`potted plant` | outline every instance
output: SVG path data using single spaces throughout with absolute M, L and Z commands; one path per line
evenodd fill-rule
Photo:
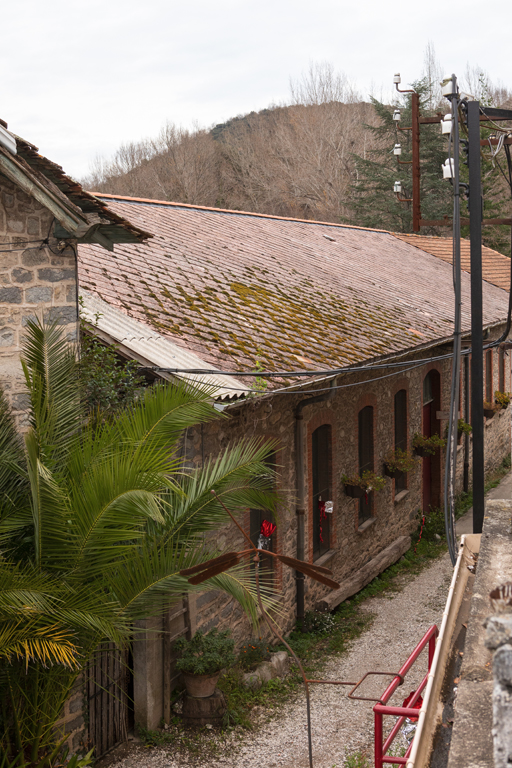
M 472 431 L 472 426 L 463 419 L 459 417 L 457 427 L 457 434 L 458 438 L 465 434 L 469 435 Z M 448 423 L 445 429 L 445 438 L 447 438 L 448 432 Z
M 484 416 L 489 419 L 492 419 L 496 412 L 498 412 L 503 407 L 495 402 L 484 401 L 483 408 Z
M 343 474 L 341 479 L 344 484 L 346 495 L 353 498 L 361 498 L 371 491 L 380 491 L 386 483 L 384 478 L 369 470 L 365 470 L 361 475 L 354 473 L 350 475 Z
M 510 403 L 511 399 L 511 393 L 496 391 L 495 394 L 495 404 L 499 405 L 502 409 L 506 409 Z
M 234 664 L 236 660 L 234 652 L 234 642 L 231 638 L 229 630 L 220 632 L 215 628 L 206 634 L 199 630 L 190 641 L 182 637 L 176 641 L 174 648 L 180 655 L 175 667 L 182 673 L 187 692 L 191 697 L 205 698 L 213 695 L 221 670 Z
M 398 448 L 394 449 L 390 449 L 384 458 L 384 473 L 389 477 L 394 477 L 401 472 L 406 473 L 414 470 L 418 463 L 418 458 L 408 451 Z
M 446 444 L 446 440 L 440 437 L 437 433 L 429 437 L 419 433 L 415 433 L 412 444 L 416 454 L 421 457 L 425 457 L 433 455 L 441 448 L 444 448 Z

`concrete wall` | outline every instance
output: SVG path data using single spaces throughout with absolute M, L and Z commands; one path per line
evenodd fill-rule
M 66 327 L 69 340 L 77 340 L 76 269 L 75 244 L 70 244 L 61 253 L 57 249 L 56 238 L 50 237 L 50 245 L 54 252 L 41 243 L 49 234 L 53 218 L 47 210 L 0 174 L 0 384 L 7 394 L 14 408 L 18 424 L 22 429 L 26 424 L 25 410 L 27 405 L 20 360 L 20 352 L 24 328 L 28 319 L 37 316 L 55 320 Z

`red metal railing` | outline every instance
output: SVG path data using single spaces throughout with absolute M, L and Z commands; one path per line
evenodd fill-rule
M 383 768 L 384 764 L 392 764 L 405 765 L 407 761 L 412 745 L 412 740 L 404 757 L 385 756 L 407 717 L 417 718 L 419 713 L 418 709 L 413 708 L 426 684 L 434 656 L 436 640 L 438 633 L 437 625 L 433 625 L 425 634 L 407 660 L 386 689 L 379 702 L 373 708 L 375 719 L 375 768 Z M 428 668 L 427 673 L 414 693 L 407 707 L 388 706 L 387 703 L 398 686 L 402 684 L 404 677 L 416 661 L 428 643 Z M 387 738 L 383 742 L 383 719 L 384 715 L 393 715 L 399 718 Z

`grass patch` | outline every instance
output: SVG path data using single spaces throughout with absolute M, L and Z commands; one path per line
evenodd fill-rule
M 511 466 L 511 454 L 508 454 L 503 460 L 496 470 L 490 474 L 487 478 L 484 489 L 485 493 L 498 486 L 503 477 L 509 473 Z M 461 493 L 457 499 L 455 507 L 455 516 L 457 520 L 462 516 L 472 507 L 473 501 L 473 494 L 471 489 L 466 493 Z
M 302 632 L 296 629 L 287 637 L 287 641 L 301 661 L 308 677 L 319 677 L 329 657 L 342 654 L 347 648 L 348 642 L 356 638 L 369 629 L 373 621 L 373 615 L 360 609 L 361 604 L 370 598 L 388 592 L 398 592 L 401 588 L 396 578 L 405 574 L 416 575 L 447 550 L 444 542 L 422 536 L 414 552 L 415 545 L 396 563 L 387 569 L 351 599 L 344 602 L 333 612 L 329 628 L 322 631 L 322 621 L 316 622 L 309 616 L 309 625 L 319 625 L 320 631 Z M 259 713 L 263 710 L 270 718 L 276 709 L 302 688 L 302 678 L 297 668 L 293 666 L 290 673 L 285 679 L 274 679 L 257 690 L 249 690 L 241 684 L 242 671 L 236 668 L 229 670 L 219 681 L 218 685 L 225 694 L 230 715 L 237 724 L 245 728 L 253 727 L 253 710 Z M 285 650 L 280 645 L 273 650 Z

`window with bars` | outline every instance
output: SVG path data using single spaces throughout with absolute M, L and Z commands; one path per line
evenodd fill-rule
M 406 451 L 408 446 L 407 433 L 407 391 L 404 388 L 395 394 L 394 401 L 394 427 L 395 449 Z M 395 476 L 395 494 L 407 489 L 407 473 L 403 472 L 398 472 Z
M 360 476 L 365 470 L 374 471 L 374 446 L 373 423 L 373 406 L 367 406 L 359 411 L 358 418 L 358 438 L 359 460 L 359 472 Z M 372 491 L 359 500 L 359 524 L 361 524 L 373 516 L 374 506 L 374 495 Z
M 325 424 L 317 428 L 312 434 L 312 479 L 313 501 L 313 560 L 317 559 L 330 549 L 331 539 L 331 514 L 325 511 L 325 503 L 332 500 L 332 470 L 331 465 L 332 459 L 331 450 L 331 425 Z

